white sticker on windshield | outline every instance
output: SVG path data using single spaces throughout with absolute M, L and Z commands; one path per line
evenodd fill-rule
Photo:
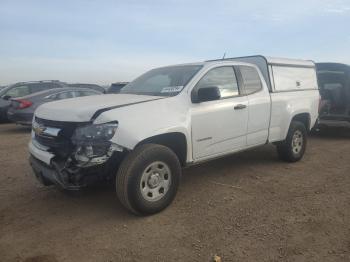
M 164 87 L 161 91 L 161 93 L 169 93 L 180 92 L 183 88 L 183 86 L 172 86 L 168 87 Z

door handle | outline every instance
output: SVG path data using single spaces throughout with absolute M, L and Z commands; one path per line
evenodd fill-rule
M 246 108 L 247 106 L 243 104 L 239 104 L 233 107 L 235 108 L 233 109 L 237 110 L 241 110 Z

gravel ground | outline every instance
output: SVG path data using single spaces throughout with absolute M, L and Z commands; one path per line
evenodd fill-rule
M 215 254 L 227 261 L 350 261 L 350 130 L 332 130 L 310 137 L 307 151 L 303 161 L 293 164 L 282 163 L 278 160 L 274 147 L 270 145 L 189 168 L 184 170 L 183 180 L 176 198 L 171 206 L 159 214 L 148 217 L 136 217 L 126 212 L 119 203 L 112 186 L 100 186 L 81 193 L 68 195 L 52 187 L 43 187 L 35 179 L 28 164 L 27 144 L 30 136 L 29 130 L 10 124 L 2 124 L 0 131 L 0 261 L 50 262 L 55 261 L 210 261 Z

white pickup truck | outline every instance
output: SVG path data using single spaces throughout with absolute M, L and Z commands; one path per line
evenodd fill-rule
M 33 122 L 32 140 L 29 145 L 31 165 L 38 179 L 45 185 L 55 184 L 66 189 L 75 190 L 101 180 L 109 180 L 115 184 L 119 200 L 127 209 L 136 214 L 145 215 L 158 212 L 168 206 L 176 195 L 183 167 L 270 143 L 275 143 L 280 158 L 286 161 L 293 162 L 300 160 L 305 152 L 308 131 L 313 127 L 318 116 L 319 96 L 315 66 L 311 61 L 269 58 L 261 56 L 254 56 L 171 66 L 154 69 L 144 74 L 123 88 L 119 94 L 78 98 L 44 104 L 37 109 Z

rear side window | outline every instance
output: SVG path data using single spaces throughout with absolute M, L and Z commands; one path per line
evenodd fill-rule
M 69 92 L 71 91 L 67 92 L 63 92 L 56 95 L 55 99 L 60 100 L 64 99 L 73 98 L 74 96 L 73 97 L 73 92 Z
M 245 89 L 247 95 L 252 94 L 261 90 L 262 89 L 262 85 L 259 74 L 255 68 L 248 66 L 239 66 L 240 71 L 242 76 Z
M 56 83 L 52 83 L 48 82 L 49 83 L 44 82 L 42 83 L 38 83 L 30 84 L 31 93 L 34 93 L 50 89 L 62 87 L 60 85 Z
M 215 68 L 209 71 L 197 84 L 195 88 L 198 89 L 207 87 L 211 87 L 215 86 L 219 88 L 221 96 L 221 98 L 225 98 L 239 95 L 239 91 L 237 82 L 235 74 L 233 67 L 228 66 L 224 67 Z
M 16 97 L 20 97 L 25 96 L 30 94 L 30 89 L 27 85 L 23 85 L 21 86 L 17 86 L 13 88 L 12 88 L 5 93 L 5 95 L 15 98 Z
M 76 98 L 77 97 L 87 96 L 96 95 L 100 93 L 89 91 L 75 91 Z

